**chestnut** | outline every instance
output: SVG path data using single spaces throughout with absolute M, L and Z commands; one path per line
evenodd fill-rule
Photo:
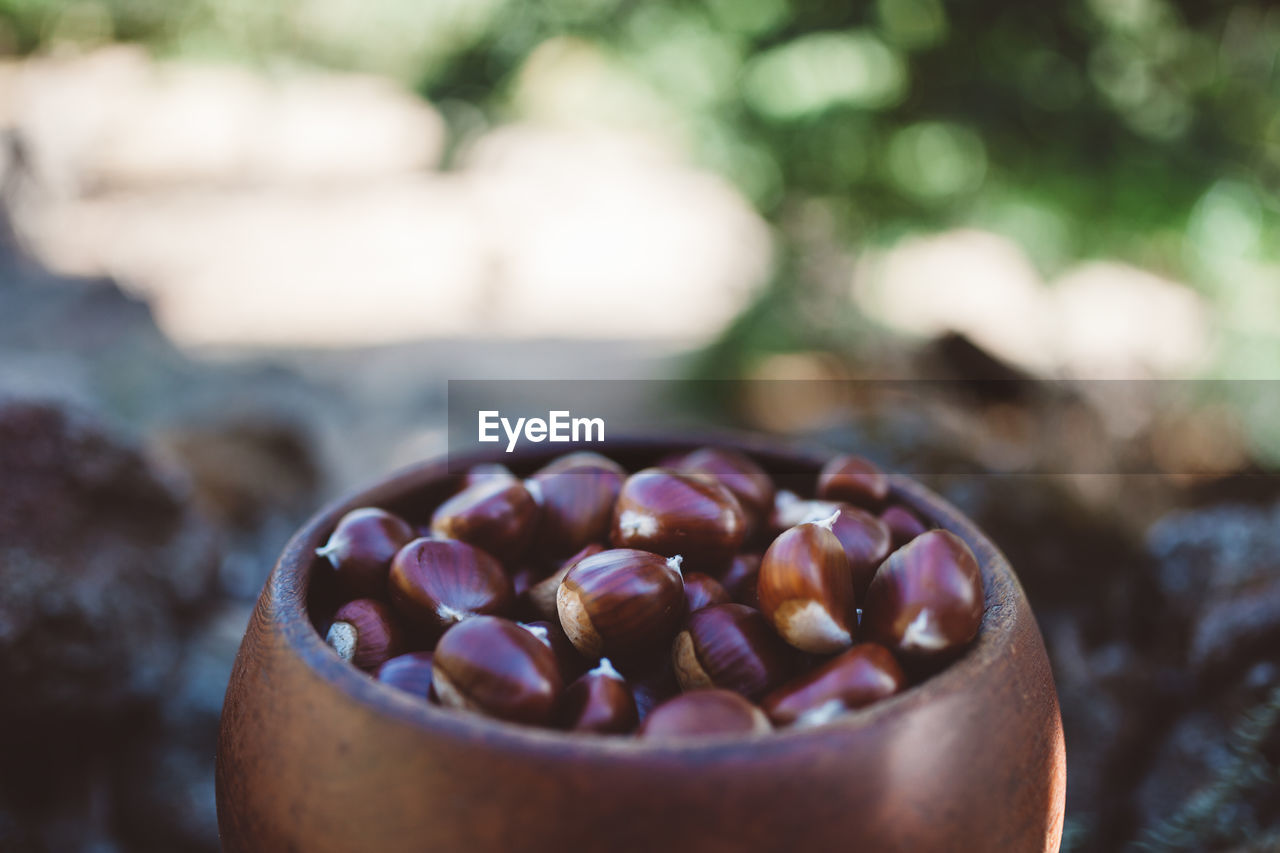
M 728 569 L 721 579 L 721 583 L 729 595 L 732 601 L 759 609 L 758 580 L 761 557 L 755 554 L 746 553 L 735 556 Z
M 686 605 L 685 610 L 686 614 L 691 614 L 708 606 L 727 603 L 731 600 L 729 594 L 717 580 L 703 573 L 692 572 L 683 575 L 683 585 Z
M 976 557 L 962 539 L 948 531 L 938 529 L 925 532 L 890 555 L 877 571 L 868 589 L 863 608 L 863 637 L 884 645 L 907 658 L 918 661 L 944 658 L 964 647 L 977 635 L 984 613 L 984 599 L 981 573 Z
M 817 492 L 819 497 L 826 500 L 843 501 L 862 507 L 877 508 L 885 501 L 889 493 L 889 478 L 870 460 L 855 455 L 842 455 L 834 458 L 824 465 L 819 475 Z
M 409 543 L 395 555 L 390 572 L 390 598 L 392 606 L 412 626 L 433 635 L 470 616 L 480 614 L 505 614 L 514 603 L 511 582 L 496 559 L 484 551 L 458 540 L 436 540 L 421 538 Z
M 838 512 L 823 521 L 803 523 L 780 534 L 763 556 L 759 572 L 758 593 L 761 610 L 784 640 L 803 651 L 819 654 L 837 652 L 851 645 L 857 626 L 853 581 L 847 556 L 840 541 L 831 529 L 838 517 Z
M 561 626 L 576 648 L 588 658 L 629 656 L 648 649 L 668 646 L 684 615 L 684 595 L 679 555 L 668 559 L 650 552 L 631 549 L 612 549 L 584 558 L 571 567 L 562 580 L 557 595 L 557 607 Z
M 400 654 L 404 649 L 404 637 L 389 607 L 379 600 L 365 598 L 347 602 L 338 609 L 326 634 L 326 642 L 345 660 L 363 670 L 372 672 L 387 660 Z
M 642 722 L 653 708 L 680 692 L 680 687 L 676 678 L 670 654 L 658 654 L 649 659 L 642 659 L 634 661 L 623 667 L 623 673 L 630 688 L 635 701 L 639 717 Z
M 556 657 L 563 680 L 566 684 L 580 677 L 589 668 L 589 661 L 582 656 L 568 639 L 558 622 L 537 620 L 530 622 L 518 623 L 551 648 Z
M 565 561 L 549 575 L 533 584 L 528 590 L 527 598 L 534 612 L 543 619 L 558 622 L 559 618 L 556 599 L 560 584 L 567 572 L 582 559 L 604 551 L 604 546 L 594 543 L 586 546 Z
M 744 605 L 729 603 L 708 607 L 692 614 L 685 629 L 677 635 L 672 649 L 673 666 L 680 685 L 685 691 L 711 687 L 724 688 L 755 699 L 783 684 L 795 672 L 796 656 L 791 648 L 781 640 L 761 613 Z
M 523 563 L 509 573 L 513 594 L 518 599 L 527 599 L 530 591 L 541 579 L 543 573 L 535 564 Z
M 520 556 L 529 545 L 536 530 L 539 509 L 532 496 L 521 482 L 492 477 L 464 489 L 451 497 L 438 507 L 432 517 L 430 530 L 439 537 L 460 540 L 481 548 L 503 561 Z
M 653 468 L 636 472 L 625 481 L 614 508 L 611 541 L 616 547 L 646 550 L 666 556 L 683 555 L 688 570 L 718 573 L 727 566 L 744 539 L 746 531 L 746 517 L 738 501 L 728 489 L 708 478 Z
M 667 738 L 701 736 L 752 735 L 768 733 L 772 728 L 767 717 L 760 709 L 738 694 L 731 691 L 718 689 L 703 689 L 681 694 L 655 707 L 646 717 L 639 730 L 641 738 Z
M 813 504 L 818 502 L 805 500 L 792 491 L 784 489 L 778 489 L 775 494 L 768 525 L 775 534 L 803 522 L 810 516 Z M 835 506 L 834 502 L 825 502 L 831 509 L 825 514 L 829 515 Z
M 639 724 L 637 708 L 630 688 L 621 674 L 615 669 L 607 658 L 602 658 L 597 666 L 581 676 L 566 688 L 560 703 L 559 721 L 560 727 L 573 731 L 603 734 L 622 734 L 630 732 Z
M 892 550 L 892 539 L 888 526 L 877 517 L 846 503 L 810 502 L 808 513 L 803 522 L 815 522 L 836 515 L 830 529 L 840 541 L 848 559 L 854 587 L 855 597 L 861 599 L 876 570 Z
M 498 480 L 509 482 L 517 481 L 515 475 L 504 465 L 497 463 L 486 463 L 473 466 L 466 472 L 463 481 L 463 489 L 469 488 L 480 483 Z
M 440 705 L 476 711 L 504 720 L 539 725 L 550 723 L 564 687 L 555 657 L 549 646 L 515 622 L 492 616 L 477 616 L 453 625 L 444 633 L 433 654 L 433 683 Z
M 708 447 L 694 451 L 679 460 L 673 469 L 686 473 L 706 475 L 719 482 L 733 494 L 746 514 L 751 525 L 755 526 L 767 520 L 773 505 L 775 487 L 772 480 L 762 467 L 744 454 L 725 448 Z
M 541 507 L 542 515 L 538 537 L 538 549 L 553 556 L 563 556 L 579 550 L 590 543 L 607 539 L 614 505 L 626 476 L 625 471 L 615 462 L 593 452 L 577 452 L 559 458 L 533 474 L 526 483 Z
M 367 597 L 380 598 L 386 596 L 387 578 L 391 561 L 400 548 L 416 537 L 415 531 L 405 520 L 382 509 L 371 507 L 361 507 L 346 513 L 338 522 L 325 545 L 316 549 L 316 554 L 326 559 L 334 570 L 333 575 L 341 592 L 350 597 L 360 598 Z
M 889 650 L 875 643 L 860 643 L 810 672 L 770 693 L 762 702 L 762 708 L 776 726 L 805 726 L 821 724 L 845 711 L 863 707 L 899 692 L 906 682 L 903 671 Z
M 399 655 L 384 662 L 377 670 L 376 676 L 377 680 L 424 699 L 434 701 L 435 697 L 432 685 L 433 652 L 420 651 Z
M 911 511 L 899 505 L 891 505 L 881 512 L 879 517 L 889 530 L 892 542 L 892 550 L 900 548 L 921 534 L 927 531 L 927 526 Z

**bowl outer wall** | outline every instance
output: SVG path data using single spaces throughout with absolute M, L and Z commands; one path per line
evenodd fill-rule
M 455 481 L 443 460 L 421 465 L 327 507 L 304 525 L 285 548 L 258 601 L 228 686 L 218 747 L 216 783 L 221 841 L 225 851 L 343 851 L 776 851 L 792 850 L 1056 852 L 1060 842 L 1065 791 L 1064 745 L 1057 698 L 1044 644 L 1021 587 L 1003 555 L 961 512 L 910 479 L 893 477 L 893 498 L 968 542 L 983 568 L 987 606 L 979 636 L 962 658 L 920 685 L 822 728 L 778 733 L 747 742 L 731 739 L 654 743 L 628 738 L 591 738 L 517 726 L 439 709 L 377 682 L 343 662 L 324 643 L 307 615 L 307 587 L 314 551 L 343 512 L 360 505 L 403 507 L 409 494 L 439 501 Z M 817 470 L 826 456 L 778 444 L 717 436 L 713 443 L 741 448 L 773 470 Z M 708 442 L 687 439 L 610 441 L 610 454 L 630 468 Z M 561 449 L 478 459 L 504 461 L 530 471 Z

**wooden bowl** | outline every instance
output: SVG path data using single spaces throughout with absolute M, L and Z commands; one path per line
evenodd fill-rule
M 360 505 L 378 505 L 422 519 L 458 482 L 442 461 L 422 465 L 333 504 L 311 519 L 290 541 L 265 586 L 234 667 L 222 717 L 216 776 L 220 837 L 225 851 L 337 853 L 416 851 L 738 851 L 1056 851 L 1060 842 L 1065 786 L 1064 746 L 1057 697 L 1042 638 L 1014 572 L 994 545 L 956 509 L 909 479 L 893 478 L 894 498 L 967 542 L 981 561 L 987 606 L 980 634 L 966 654 L 948 668 L 902 694 L 819 728 L 782 732 L 749 741 L 721 738 L 661 743 L 575 736 L 443 710 L 375 681 L 339 659 L 322 641 L 308 610 L 314 555 L 341 514 Z M 752 455 L 787 485 L 792 474 L 811 487 L 825 456 L 752 441 L 716 439 Z M 610 441 L 608 453 L 631 471 L 706 442 L 690 440 Z M 501 457 L 519 473 L 530 471 L 564 451 L 564 446 Z

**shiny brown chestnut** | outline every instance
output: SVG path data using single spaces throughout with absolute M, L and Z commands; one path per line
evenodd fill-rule
M 744 553 L 735 556 L 729 568 L 721 578 L 721 584 L 729 594 L 732 601 L 759 609 L 758 584 L 759 569 L 761 561 L 760 554 Z
M 681 692 L 675 674 L 670 654 L 657 654 L 652 656 L 629 662 L 621 668 L 635 701 L 639 717 L 641 722 L 653 708 Z
M 387 660 L 404 652 L 404 636 L 391 609 L 379 600 L 364 598 L 347 602 L 338 609 L 326 634 L 326 642 L 345 660 L 363 670 L 372 672 Z
M 666 556 L 683 555 L 686 570 L 718 573 L 726 567 L 742 543 L 746 533 L 746 516 L 739 502 L 727 488 L 709 478 L 654 468 L 638 471 L 626 480 L 615 504 L 610 541 L 617 547 L 645 550 Z
M 498 463 L 486 463 L 473 466 L 466 472 L 463 481 L 463 489 L 469 488 L 480 483 L 496 480 L 507 482 L 514 482 L 518 479 L 506 466 Z
M 607 658 L 602 658 L 597 666 L 584 674 L 566 688 L 560 703 L 559 726 L 570 731 L 602 734 L 623 734 L 633 731 L 639 722 L 636 704 L 631 690 L 624 678 L 612 665 Z
M 684 594 L 679 555 L 668 559 L 650 552 L 631 549 L 612 549 L 582 559 L 565 574 L 557 594 L 559 621 L 567 636 L 584 656 L 594 659 L 604 656 L 624 658 L 650 649 L 667 647 L 679 626 L 684 614 Z
M 341 592 L 350 597 L 385 597 L 389 568 L 394 555 L 416 535 L 412 527 L 396 515 L 375 507 L 361 507 L 346 513 L 338 522 L 326 543 L 314 552 L 319 556 L 325 558 L 333 569 L 333 576 Z
M 555 654 L 564 683 L 568 684 L 583 675 L 589 668 L 590 662 L 581 655 L 569 640 L 557 621 L 536 620 L 529 622 L 523 622 L 519 624 L 549 646 Z
M 390 572 L 390 598 L 392 606 L 411 626 L 433 635 L 470 616 L 482 614 L 501 615 L 508 612 L 514 602 L 511 582 L 496 559 L 484 551 L 459 540 L 436 540 L 421 538 L 409 543 L 395 555 Z
M 983 586 L 978 562 L 969 547 L 956 535 L 944 530 L 932 530 L 920 535 L 890 555 L 877 571 L 868 590 L 863 609 L 863 636 L 888 647 L 896 653 L 913 660 L 943 659 L 965 647 L 977 635 L 984 613 Z
M 761 703 L 762 708 L 776 726 L 804 726 L 819 725 L 849 710 L 857 709 L 886 698 L 900 691 L 906 680 L 901 668 L 889 650 L 875 643 L 860 643 L 814 670 L 770 693 Z
M 521 482 L 496 476 L 481 481 L 458 492 L 438 507 L 432 516 L 431 529 L 436 536 L 463 541 L 483 549 L 501 560 L 510 560 L 523 554 L 532 540 L 537 528 L 539 508 L 533 497 Z
M 892 539 L 888 526 L 877 517 L 868 512 L 845 503 L 836 503 L 824 501 L 806 502 L 808 509 L 801 522 L 816 522 L 836 515 L 830 529 L 840 541 L 848 559 L 854 586 L 855 598 L 859 599 L 864 595 L 874 573 L 892 549 Z
M 890 531 L 892 543 L 892 549 L 898 549 L 929 529 L 914 513 L 904 507 L 897 505 L 893 505 L 888 507 L 880 513 L 880 519 Z
M 681 687 L 686 691 L 712 687 L 731 690 L 751 699 L 756 699 L 783 684 L 795 672 L 797 656 L 792 648 L 782 641 L 761 613 L 744 605 L 729 603 L 706 608 L 690 615 L 686 628 L 678 634 L 672 648 L 673 667 Z
M 533 611 L 542 619 L 558 623 L 559 619 L 556 599 L 560 584 L 564 577 L 571 568 L 583 559 L 606 550 L 603 545 L 593 543 L 586 546 L 566 560 L 554 572 L 530 586 L 527 593 L 528 601 Z
M 861 507 L 878 508 L 889 495 L 889 478 L 873 462 L 860 456 L 842 455 L 832 459 L 824 466 L 819 474 L 817 492 L 821 499 L 847 502 Z
M 475 711 L 504 720 L 539 725 L 550 724 L 563 689 L 563 684 L 555 657 L 549 646 L 515 622 L 492 616 L 477 616 L 455 624 L 444 633 L 433 654 L 433 683 L 440 704 L 448 707 Z
M 538 550 L 551 555 L 563 557 L 581 549 L 590 543 L 607 540 L 614 505 L 626 476 L 624 469 L 612 460 L 593 452 L 577 452 L 561 457 L 533 474 L 526 483 L 541 507 L 542 515 L 538 537 Z
M 654 708 L 646 717 L 638 732 L 642 738 L 678 738 L 702 736 L 747 736 L 767 733 L 773 729 L 766 716 L 760 709 L 738 694 L 731 691 L 718 689 L 703 689 L 681 694 Z
M 681 472 L 708 476 L 725 486 L 738 500 L 753 527 L 765 521 L 773 505 L 775 486 L 767 472 L 749 457 L 739 452 L 728 448 L 707 447 L 696 450 L 679 460 L 674 469 Z
M 706 607 L 714 605 L 728 603 L 731 599 L 729 594 L 719 582 L 710 576 L 702 573 L 693 572 L 684 574 L 683 585 L 686 605 L 685 610 L 686 614 L 691 614 Z
M 842 650 L 852 644 L 857 625 L 853 581 L 848 559 L 841 543 L 831 529 L 838 516 L 834 513 L 824 521 L 803 523 L 781 533 L 763 556 L 759 572 L 758 589 L 760 608 L 782 638 L 798 649 L 817 654 L 826 654 Z
M 526 563 L 521 563 L 513 570 L 509 571 L 513 594 L 518 599 L 527 599 L 530 591 L 542 578 L 543 573 L 536 564 Z
M 377 670 L 376 677 L 378 681 L 388 684 L 410 694 L 431 701 L 435 701 L 434 691 L 432 686 L 433 652 L 419 651 L 399 655 L 384 662 Z
M 768 527 L 775 535 L 806 520 L 815 511 L 813 507 L 817 502 L 804 499 L 790 490 L 781 489 L 776 491 L 771 511 L 769 516 Z M 834 510 L 837 502 L 822 502 L 830 508 L 824 517 Z

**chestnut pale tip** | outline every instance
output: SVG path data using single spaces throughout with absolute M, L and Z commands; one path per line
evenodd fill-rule
M 851 646 L 852 637 L 849 631 L 839 625 L 822 605 L 813 600 L 804 601 L 794 600 L 785 602 L 776 609 L 773 620 L 779 632 L 796 647 L 818 654 L 833 653 Z
M 936 621 L 932 619 L 928 609 L 922 609 L 905 628 L 900 643 L 901 648 L 906 651 L 938 651 L 946 648 L 949 643 Z
M 684 558 L 678 554 L 671 557 L 666 561 L 668 566 L 674 570 L 683 577 L 681 566 Z
M 544 498 L 541 483 L 536 480 L 530 478 L 522 481 L 523 486 L 533 499 L 534 503 L 540 507 L 543 506 Z
M 822 518 L 810 517 L 803 523 L 809 523 L 832 532 L 834 525 L 840 516 L 840 509 L 837 508 L 827 516 Z
M 625 681 L 624 676 L 615 668 L 607 657 L 602 657 L 596 666 L 587 674 L 593 674 L 613 678 L 620 681 Z
M 327 559 L 334 568 L 339 568 L 340 560 L 338 556 L 339 547 L 337 543 L 332 539 L 324 545 L 315 549 L 315 554 L 320 557 Z
M 457 623 L 462 621 L 470 615 L 468 612 L 457 609 L 446 604 L 441 604 L 437 607 L 436 612 L 440 620 L 446 625 Z
M 353 624 L 343 621 L 332 623 L 326 635 L 326 641 L 343 660 L 350 662 L 354 659 L 358 640 L 358 632 Z
M 563 629 L 573 645 L 588 658 L 599 657 L 603 647 L 603 640 L 593 625 L 579 593 L 571 589 L 568 585 L 561 583 L 556 594 L 557 609 Z
M 433 670 L 432 685 L 439 703 L 444 707 L 477 712 L 481 712 L 480 708 L 455 687 L 446 675 L 437 668 Z
M 704 688 L 711 688 L 716 686 L 707 673 L 697 658 L 696 649 L 690 631 L 684 630 L 679 633 L 675 640 L 673 650 L 673 663 L 677 678 L 683 689 L 688 690 Z
M 791 728 L 803 728 L 819 726 L 830 722 L 845 713 L 849 709 L 838 699 L 832 699 L 824 703 L 808 710 L 799 715 L 793 723 Z
M 529 632 L 550 648 L 552 647 L 550 637 L 546 627 L 539 625 L 533 625 L 525 623 L 519 623 L 521 627 Z
M 626 509 L 619 514 L 618 521 L 618 527 L 621 532 L 628 537 L 649 537 L 658 533 L 659 525 L 658 519 L 653 515 L 630 509 Z

